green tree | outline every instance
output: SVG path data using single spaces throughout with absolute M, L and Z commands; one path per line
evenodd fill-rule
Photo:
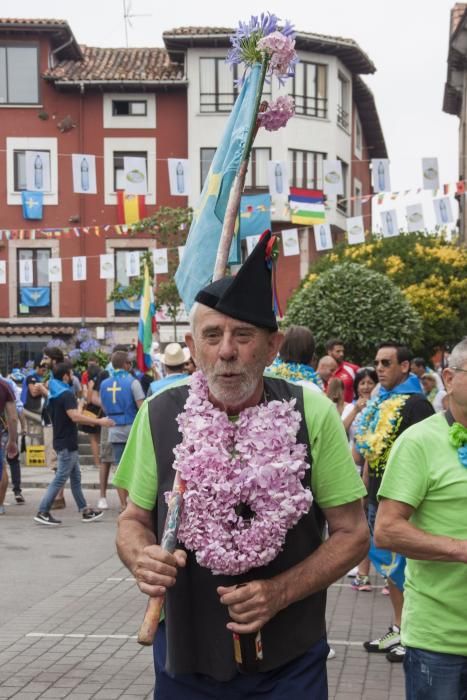
M 330 253 L 320 258 L 310 269 L 311 279 L 341 262 L 354 262 L 384 274 L 400 288 L 408 300 L 418 312 L 422 320 L 422 333 L 418 343 L 411 342 L 411 348 L 428 359 L 437 348 L 454 345 L 466 332 L 467 304 L 467 249 L 448 241 L 438 234 L 411 233 L 392 238 L 382 238 L 372 235 L 365 244 L 353 246 L 340 244 Z
M 360 364 L 371 361 L 374 356 L 375 347 L 383 340 L 395 340 L 409 344 L 419 339 L 421 332 L 421 320 L 419 316 L 400 290 L 387 276 L 357 264 L 348 262 L 334 265 L 320 274 L 311 274 L 290 301 L 283 322 L 284 326 L 296 324 L 310 328 L 316 338 L 318 351 L 323 352 L 326 341 L 333 336 L 338 336 L 344 341 L 348 357 Z

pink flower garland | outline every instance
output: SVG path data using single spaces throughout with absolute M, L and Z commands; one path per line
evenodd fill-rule
M 303 487 L 301 481 L 308 466 L 305 461 L 306 446 L 296 442 L 301 416 L 294 408 L 296 401 L 274 401 L 243 410 L 236 421 L 232 421 L 209 401 L 207 382 L 201 371 L 192 375 L 190 392 L 183 413 L 177 418 L 184 440 L 175 449 L 175 467 L 186 484 L 182 517 L 178 538 L 188 549 L 196 552 L 196 559 L 200 565 L 211 569 L 214 574 L 236 575 L 271 562 L 283 548 L 287 532 L 310 508 L 312 501 L 311 491 Z M 235 512 L 241 503 L 247 505 L 254 514 L 250 521 Z

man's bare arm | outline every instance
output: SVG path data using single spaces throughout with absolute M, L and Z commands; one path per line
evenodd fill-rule
M 410 523 L 409 519 L 414 511 L 413 507 L 402 502 L 390 499 L 382 499 L 378 509 L 375 530 L 375 542 L 376 546 L 396 551 L 412 559 L 434 561 L 457 562 L 467 563 L 467 540 L 460 540 L 444 536 L 431 534 L 419 529 Z
M 280 611 L 295 602 L 326 588 L 347 572 L 365 557 L 369 546 L 369 533 L 361 502 L 360 500 L 345 505 L 324 510 L 324 514 L 328 523 L 329 537 L 315 552 L 294 567 L 271 579 L 253 581 L 240 588 L 230 587 L 218 587 L 221 602 L 229 607 L 229 612 L 233 621 L 227 626 L 233 631 L 240 633 L 255 632 Z
M 118 520 L 117 551 L 121 560 L 134 575 L 141 591 L 153 597 L 164 595 L 167 588 L 175 584 L 178 566 L 185 566 L 186 558 L 186 553 L 180 550 L 176 550 L 173 555 L 165 551 L 158 545 L 153 528 L 153 516 L 152 512 L 141 508 L 130 501 Z

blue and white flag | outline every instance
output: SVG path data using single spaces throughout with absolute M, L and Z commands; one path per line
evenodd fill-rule
M 30 307 L 44 307 L 50 305 L 50 286 L 45 287 L 20 287 L 20 303 L 25 306 Z
M 261 64 L 255 64 L 246 78 L 227 123 L 221 142 L 216 151 L 197 206 L 195 210 L 183 257 L 176 273 L 175 278 L 179 293 L 188 311 L 192 307 L 197 292 L 208 284 L 212 278 L 226 208 L 232 185 L 239 169 L 250 129 L 255 117 L 256 98 L 261 74 Z
M 131 297 L 133 298 L 124 299 L 117 301 L 115 301 L 114 306 L 115 310 L 121 311 L 132 312 L 140 311 L 141 301 L 140 297 Z
M 41 192 L 21 191 L 23 218 L 30 220 L 41 220 L 43 217 L 43 193 Z
M 271 198 L 270 194 L 259 194 L 257 195 L 244 195 L 241 197 L 240 210 L 240 236 L 243 239 L 250 235 L 257 235 L 261 234 L 266 230 L 271 228 Z

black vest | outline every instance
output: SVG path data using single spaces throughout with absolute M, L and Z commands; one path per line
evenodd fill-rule
M 226 628 L 229 618 L 227 607 L 220 603 L 216 590 L 218 586 L 230 586 L 253 580 L 268 579 L 285 571 L 302 561 L 320 546 L 322 539 L 322 517 L 315 504 L 287 534 L 284 548 L 268 566 L 255 568 L 240 576 L 213 575 L 211 571 L 198 565 L 193 552 L 188 552 L 187 567 L 178 571 L 176 586 L 167 591 L 165 607 L 167 638 L 167 670 L 173 674 L 196 673 L 206 674 L 220 681 L 229 681 L 237 672 L 233 654 L 232 634 Z M 283 665 L 304 653 L 325 634 L 325 615 L 326 591 L 321 591 L 293 604 L 281 611 L 261 629 L 264 660 L 260 664 L 260 671 L 268 671 Z M 188 395 L 188 385 L 167 389 L 148 402 L 149 418 L 157 463 L 158 481 L 158 495 L 155 508 L 155 532 L 160 543 L 167 509 L 163 493 L 171 490 L 175 473 L 172 467 L 174 459 L 173 448 L 183 440 L 175 418 L 182 412 Z M 279 379 L 265 378 L 265 392 L 268 400 L 297 399 L 296 406 L 302 417 L 297 439 L 308 447 L 308 463 L 311 465 L 311 454 L 304 414 L 302 388 Z M 307 486 L 311 486 L 311 471 L 307 470 L 303 482 Z

